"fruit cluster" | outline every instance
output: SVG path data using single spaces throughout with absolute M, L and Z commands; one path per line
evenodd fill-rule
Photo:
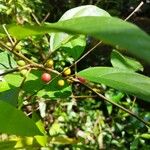
M 52 78 L 51 74 L 47 72 L 43 72 L 41 76 L 41 79 L 43 82 L 48 84 L 51 80 Z M 53 70 L 54 61 L 52 59 L 48 59 L 50 60 L 47 60 L 44 66 L 47 68 L 52 68 Z M 71 69 L 69 67 L 65 67 L 62 72 L 63 76 L 67 76 L 71 75 Z M 17 62 L 18 66 L 22 67 L 26 65 L 27 65 L 25 61 L 23 60 L 18 60 Z M 57 86 L 63 87 L 65 85 L 65 81 L 63 79 L 59 79 L 57 83 L 59 85 Z M 23 69 L 20 71 L 21 75 L 26 76 L 26 75 L 28 71 L 27 69 Z
M 45 83 L 49 83 L 50 82 L 52 78 L 50 73 L 44 72 L 41 77 L 41 80 Z M 69 67 L 65 67 L 63 70 L 63 75 L 65 76 L 69 76 L 71 73 L 71 69 Z M 52 68 L 53 68 L 54 63 L 52 59 L 51 59 L 47 60 L 47 62 L 45 63 L 45 67 Z M 57 84 L 61 87 L 63 87 L 65 85 L 65 81 L 63 79 L 59 79 L 61 80 L 58 80 Z

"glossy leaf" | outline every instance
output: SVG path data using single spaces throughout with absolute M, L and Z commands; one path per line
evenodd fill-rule
M 67 52 L 69 56 L 73 57 L 76 61 L 81 55 L 84 51 L 86 44 L 86 37 L 84 35 L 80 35 L 80 36 L 75 37 L 70 40 L 70 41 L 65 44 L 62 45 L 62 50 Z
M 10 54 L 6 52 L 1 52 L 0 55 L 0 69 L 5 69 L 17 67 L 17 64 L 16 63 Z
M 61 88 L 56 85 L 57 84 L 53 84 L 49 86 L 47 86 L 43 89 L 38 92 L 37 95 L 37 96 L 42 97 L 48 98 L 46 97 L 53 98 L 66 98 L 70 96 L 71 94 L 71 86 L 67 85 Z M 54 83 L 56 83 L 55 81 Z M 52 86 L 53 85 L 55 86 Z
M 57 83 L 59 79 L 63 79 L 60 77 L 59 77 L 55 80 L 49 84 L 45 84 L 41 79 L 41 76 L 43 72 L 39 70 L 32 70 L 28 75 L 26 80 L 22 86 L 22 88 L 25 92 L 31 94 L 35 94 L 38 90 L 37 96 L 44 97 L 46 96 L 51 97 L 67 97 L 71 95 L 71 88 L 65 80 L 65 85 L 62 87 L 58 86 L 58 83 Z M 19 87 L 23 79 L 23 77 L 21 77 L 20 73 L 12 73 L 14 74 L 9 74 L 5 76 L 4 77 L 4 78 L 9 85 L 15 87 Z M 52 73 L 51 74 L 51 75 L 53 79 L 56 75 Z
M 50 23 L 44 24 L 40 26 L 32 26 L 28 25 L 24 26 L 11 25 L 7 26 L 8 29 L 10 34 L 15 37 L 20 39 L 23 38 L 33 35 L 38 35 L 46 33 L 58 32 L 66 32 L 72 34 L 83 34 L 92 36 L 106 43 L 110 44 L 114 46 L 118 45 L 121 48 L 126 49 L 132 54 L 150 63 L 150 37 L 143 31 L 138 27 L 137 26 L 117 18 L 111 17 L 105 17 L 101 16 L 101 17 L 94 16 L 90 16 L 88 17 L 83 17 L 62 21 L 55 23 Z
M 150 133 L 144 133 L 141 135 L 139 136 L 142 137 L 144 139 L 150 139 Z
M 79 75 L 79 76 L 83 77 L 88 80 L 91 81 L 98 83 L 102 83 L 106 85 L 114 88 L 127 93 L 131 94 L 148 101 L 150 102 L 150 78 L 140 74 L 132 72 L 132 71 L 123 70 L 115 68 L 109 67 L 93 67 L 84 70 L 78 73 Z
M 137 61 L 132 58 L 127 57 L 122 55 L 122 54 L 115 50 L 113 50 L 111 54 L 111 63 L 113 66 L 113 67 L 117 68 L 124 69 L 132 71 L 143 71 L 144 69 L 141 63 Z
M 25 115 L 24 113 L 18 110 L 9 104 L 4 102 L 0 100 L 0 121 L 1 119 L 0 128 L 0 132 L 2 133 L 13 134 L 23 136 L 31 136 L 40 135 L 42 134 L 36 126 L 34 122 L 26 116 Z
M 109 13 L 104 10 L 99 8 L 99 7 L 92 5 L 83 5 L 85 6 L 81 6 L 74 8 L 73 8 L 64 13 L 60 19 L 61 20 L 67 20 L 73 18 L 75 18 L 83 16 L 110 16 Z
M 32 94 L 38 91 L 37 96 L 44 97 L 44 96 L 53 97 L 59 97 L 63 96 L 68 97 L 68 95 L 66 95 L 66 93 L 70 95 L 71 93 L 71 89 L 69 85 L 68 87 L 68 84 L 65 80 L 65 85 L 62 87 L 58 86 L 58 83 L 57 83 L 59 79 L 63 79 L 60 77 L 59 77 L 51 82 L 50 84 L 46 84 L 41 80 L 41 76 L 43 72 L 38 70 L 33 70 L 35 71 L 30 72 L 25 83 L 24 84 L 22 88 L 26 91 L 25 92 Z M 56 74 L 51 73 L 52 79 L 56 77 Z
M 4 76 L 5 81 L 11 86 L 18 87 L 19 87 L 23 79 L 23 77 L 19 74 L 21 73 L 11 73 L 13 74 L 8 74 Z
M 42 121 L 36 113 L 33 113 L 32 118 L 36 123 L 36 125 L 41 132 L 42 134 L 43 132 L 43 136 L 37 135 L 38 136 L 34 136 L 34 137 L 38 143 L 42 146 L 46 146 L 47 140 L 47 136 L 45 130 L 44 125 Z
M 10 88 L 7 82 L 5 81 L 0 81 L 0 92 L 3 92 L 9 89 L 10 89 Z
M 14 87 L 1 93 L 0 94 L 0 100 L 4 101 L 14 106 L 17 106 L 18 98 L 20 89 L 19 91 L 19 88 Z
M 64 13 L 64 14 L 60 19 L 59 21 L 67 20 L 73 18 L 75 18 L 83 16 L 110 16 L 107 12 L 101 9 L 96 6 L 92 5 L 84 5 L 86 6 L 81 6 L 71 9 Z M 52 35 L 51 33 L 50 46 L 52 52 L 58 48 L 62 45 L 64 45 L 64 44 L 69 42 L 70 44 L 73 42 L 69 41 L 73 36 L 74 35 L 70 35 L 65 33 L 53 33 Z M 75 38 L 78 38 L 76 39 L 82 40 L 84 39 L 79 36 Z M 78 43 L 76 43 L 76 46 L 78 46 Z M 85 38 L 84 41 L 85 43 Z

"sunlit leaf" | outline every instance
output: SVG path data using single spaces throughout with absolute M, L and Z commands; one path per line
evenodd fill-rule
M 17 65 L 13 58 L 9 53 L 5 52 L 1 52 L 0 55 L 0 69 L 7 69 L 16 67 Z
M 0 100 L 0 121 L 1 119 L 0 126 L 0 132 L 2 133 L 13 134 L 23 136 L 31 136 L 40 135 L 42 134 L 36 126 L 34 122 L 26 116 L 25 115 L 24 113 L 19 110 L 16 109 L 16 108 L 5 102 Z
M 84 70 L 78 73 L 79 75 L 90 81 L 92 81 L 98 83 L 102 83 L 108 86 L 112 87 L 121 91 L 126 92 L 132 95 L 134 95 L 145 100 L 150 101 L 150 78 L 140 74 L 132 72 L 132 71 L 123 70 L 115 68 L 109 67 L 93 67 Z
M 59 21 L 67 20 L 69 19 L 81 17 L 86 16 L 110 16 L 105 10 L 101 9 L 96 6 L 92 5 L 84 5 L 86 6 L 81 6 L 74 8 L 71 9 L 65 12 L 62 16 Z M 80 46 L 76 41 L 76 43 L 71 40 L 70 42 L 70 39 L 75 35 L 71 35 L 64 33 L 53 33 L 52 35 L 51 33 L 50 46 L 52 52 L 61 46 L 67 47 L 64 45 L 69 42 L 68 46 L 69 45 L 72 45 L 74 42 L 74 46 L 78 47 Z M 81 41 L 84 42 L 84 47 L 83 47 L 84 49 L 85 45 L 86 40 L 79 36 L 77 36 L 76 39 L 77 41 Z M 69 50 L 72 51 L 76 51 L 76 49 L 72 49 L 74 50 Z M 80 51 L 80 50 L 81 49 L 77 50 Z M 69 54 L 69 51 L 68 52 Z
M 34 35 L 39 35 L 47 33 L 58 32 L 66 32 L 72 34 L 83 34 L 92 36 L 108 44 L 110 44 L 114 46 L 118 45 L 119 47 L 127 50 L 132 54 L 150 63 L 150 51 L 149 53 L 150 47 L 150 37 L 143 31 L 139 28 L 137 26 L 114 17 L 105 17 L 90 16 L 86 17 L 83 17 L 62 21 L 55 23 L 50 23 L 44 24 L 40 26 L 33 26 L 27 25 L 23 26 L 15 25 L 8 25 L 8 29 L 11 35 L 19 39 Z
M 141 63 L 137 61 L 132 58 L 127 57 L 122 55 L 122 54 L 115 50 L 113 50 L 111 54 L 111 62 L 113 66 L 113 67 L 117 68 L 124 69 L 132 71 L 143 71 L 144 69 Z

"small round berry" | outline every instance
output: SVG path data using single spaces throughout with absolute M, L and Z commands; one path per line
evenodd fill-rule
M 46 83 L 48 83 L 51 79 L 51 75 L 47 73 L 43 73 L 41 77 L 41 80 Z
M 26 64 L 24 60 L 21 60 L 17 61 L 17 64 L 22 67 L 23 66 L 27 65 Z
M 87 80 L 82 77 L 78 77 L 77 79 L 81 82 L 79 83 L 85 83 L 86 81 Z
M 22 48 L 20 44 L 19 44 L 17 45 L 16 45 L 15 49 L 18 51 L 20 51 Z
M 58 81 L 58 85 L 62 87 L 63 85 L 64 87 L 65 81 L 61 79 L 59 80 Z
M 65 67 L 63 70 L 63 74 L 66 76 L 70 75 L 71 73 L 71 69 L 69 67 Z
M 54 64 L 54 61 L 52 59 L 48 59 L 50 60 L 47 60 L 46 65 L 46 67 L 52 68 Z
M 22 76 L 26 76 L 28 71 L 27 69 L 24 69 L 20 71 L 20 72 Z
M 9 47 L 12 47 L 12 44 L 9 42 L 8 42 L 5 44 Z

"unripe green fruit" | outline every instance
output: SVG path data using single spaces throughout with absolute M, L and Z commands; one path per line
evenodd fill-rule
M 54 63 L 55 62 L 51 59 L 49 59 L 48 61 L 47 59 L 46 66 L 46 67 L 50 67 L 49 68 L 53 67 Z
M 17 64 L 22 67 L 23 66 L 27 65 L 26 64 L 25 61 L 21 60 L 20 60 L 16 62 L 18 63 Z
M 63 73 L 66 77 L 67 76 L 71 74 L 71 69 L 69 67 L 65 67 L 63 71 Z
M 61 79 L 62 80 L 58 80 L 58 85 L 62 87 L 63 86 L 65 85 L 65 81 Z
M 22 76 L 26 76 L 26 75 L 28 71 L 27 69 L 24 69 L 20 71 L 20 72 Z
M 43 73 L 41 77 L 41 80 L 46 83 L 48 83 L 51 79 L 51 75 L 47 73 Z
M 12 47 L 12 44 L 9 42 L 8 42 L 5 44 L 9 47 Z
M 32 60 L 33 61 L 37 63 L 38 61 L 38 59 L 37 58 L 32 56 L 31 58 Z
M 22 47 L 20 46 L 22 45 L 17 44 L 19 45 L 16 45 L 15 49 L 18 51 L 20 51 Z

